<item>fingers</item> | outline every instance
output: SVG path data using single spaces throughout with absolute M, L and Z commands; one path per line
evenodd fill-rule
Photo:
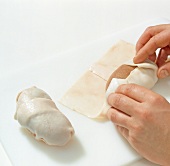
M 156 62 L 158 66 L 159 67 L 160 67 L 164 64 L 165 64 L 166 61 L 168 57 L 169 54 L 170 56 L 170 47 L 168 46 L 166 47 L 165 47 L 161 49 L 160 50 L 159 54 L 158 55 L 157 62 Z
M 150 39 L 137 53 L 134 59 L 135 64 L 136 63 L 140 63 L 147 59 L 149 56 L 153 56 L 153 55 L 158 48 L 162 48 L 167 46 L 168 44 L 169 46 L 170 38 L 169 40 L 170 31 L 164 31 L 160 32 L 160 33 L 156 35 L 151 38 Z
M 124 127 L 128 129 L 130 128 L 130 120 L 131 118 L 127 115 L 120 111 L 114 108 L 110 108 L 107 113 L 108 118 L 114 123 L 120 126 Z
M 162 25 L 152 26 L 147 28 L 141 36 L 138 41 L 136 45 L 136 51 L 138 52 L 150 39 L 151 38 L 155 35 L 159 33 L 165 29 L 165 25 L 163 23 Z
M 162 48 L 159 53 L 157 60 L 157 62 L 156 62 L 158 66 L 159 67 L 158 72 L 157 74 L 159 78 L 164 78 L 170 75 L 170 62 L 166 60 L 168 59 L 168 57 L 170 54 L 170 47 L 168 46 L 163 48 Z
M 124 113 L 130 116 L 133 115 L 133 111 L 134 113 L 137 106 L 138 108 L 138 102 L 134 100 L 133 99 L 128 97 L 123 94 L 117 93 L 113 93 L 109 95 L 108 100 L 108 104 L 115 108 L 115 109 L 123 111 Z
M 147 58 L 149 59 L 153 62 L 157 61 L 156 60 L 156 53 L 155 53 L 151 55 Z
M 116 110 L 119 110 L 128 116 L 133 117 L 137 117 L 141 112 L 141 103 L 145 103 L 148 101 L 152 100 L 152 99 L 155 94 L 155 93 L 141 86 L 134 84 L 123 84 L 125 85 L 121 85 L 116 89 L 115 93 L 110 94 L 108 98 L 108 104 Z M 116 117 L 118 117 L 117 115 L 116 113 Z M 113 109 L 112 112 L 113 114 Z
M 158 77 L 161 78 L 165 78 L 169 76 L 170 74 L 170 62 L 168 62 L 166 63 L 158 69 Z
M 154 95 L 152 91 L 143 87 L 139 85 L 133 84 L 124 84 L 122 85 L 121 85 L 117 88 L 115 92 L 119 94 L 122 94 L 138 102 L 139 103 L 141 103 L 149 100 L 150 98 L 150 96 Z M 138 106 L 137 104 L 136 106 Z
M 168 46 L 169 46 L 170 40 L 170 26 L 168 25 L 159 25 L 161 26 L 156 26 L 148 28 L 139 39 L 136 45 L 136 51 L 137 53 L 135 57 L 134 58 L 134 63 L 140 63 L 147 59 L 147 58 L 152 59 L 153 59 L 154 56 L 156 59 L 155 52 L 158 48 L 162 48 Z

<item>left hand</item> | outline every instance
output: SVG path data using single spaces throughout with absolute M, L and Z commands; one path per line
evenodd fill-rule
M 143 62 L 148 58 L 153 61 L 157 63 L 158 67 L 158 71 L 157 76 L 160 78 L 164 78 L 168 76 L 170 76 L 170 62 L 167 62 L 168 57 L 170 54 L 170 24 L 161 24 L 163 25 L 159 25 L 148 27 L 141 36 L 138 41 L 136 45 L 136 55 L 134 58 L 134 63 L 139 63 Z M 156 51 L 159 47 L 160 49 L 158 56 L 156 56 Z
M 167 100 L 158 94 L 155 93 L 138 85 L 132 84 L 125 85 L 121 85 L 117 88 L 116 92 L 109 95 L 108 99 L 108 103 L 112 106 L 109 110 L 107 114 L 108 118 L 114 123 L 115 123 L 117 127 L 119 132 L 124 136 L 134 149 L 141 155 L 147 159 L 155 163 L 163 165 L 170 165 L 170 105 Z

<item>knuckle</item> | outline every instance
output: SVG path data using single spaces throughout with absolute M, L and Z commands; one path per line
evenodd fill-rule
M 141 119 L 144 121 L 150 119 L 151 119 L 152 115 L 150 109 L 144 108 L 146 109 L 141 110 L 140 115 Z
M 148 119 L 152 116 L 150 116 L 150 111 L 146 110 L 143 110 L 141 113 L 141 117 L 143 120 L 147 120 Z
M 151 40 L 154 42 L 152 42 L 154 47 L 156 48 L 160 47 L 159 46 L 158 42 L 159 40 L 158 36 L 154 35 L 156 36 L 153 36 Z
M 146 123 L 144 122 L 151 121 L 152 121 L 154 117 L 153 110 L 153 106 L 156 104 L 153 105 L 149 100 L 149 104 L 148 102 L 146 103 L 141 103 L 141 107 L 138 111 L 138 117 L 140 118 L 141 122 Z
M 155 96 L 150 96 L 150 102 L 152 105 L 156 105 L 160 104 L 164 101 L 164 97 L 163 99 L 160 95 L 153 95 Z
M 139 135 L 139 132 L 140 134 L 143 129 L 143 126 L 141 124 L 137 124 L 133 126 L 133 132 L 135 135 Z

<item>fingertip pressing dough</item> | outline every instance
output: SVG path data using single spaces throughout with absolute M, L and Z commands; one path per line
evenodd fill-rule
M 26 89 L 19 93 L 16 100 L 17 104 L 15 116 L 15 118 L 21 125 L 23 127 L 30 131 L 35 137 L 35 139 L 42 141 L 49 145 L 63 146 L 69 142 L 74 133 L 74 130 L 70 122 L 58 109 L 55 104 L 47 93 L 42 90 L 35 87 L 31 87 L 31 88 Z
M 92 64 L 89 70 L 85 72 L 82 76 L 64 95 L 61 99 L 60 102 L 64 105 L 71 109 L 80 113 L 88 117 L 93 118 L 105 117 L 107 111 L 110 107 L 107 102 L 107 97 L 109 94 L 114 92 L 117 87 L 121 84 L 125 84 L 132 83 L 137 84 L 143 86 L 147 88 L 152 88 L 158 80 L 157 75 L 157 68 L 156 64 L 148 60 L 144 63 L 138 64 L 134 64 L 132 60 L 135 55 L 135 46 L 131 44 L 124 41 L 120 41 L 112 47 L 107 53 L 96 62 Z

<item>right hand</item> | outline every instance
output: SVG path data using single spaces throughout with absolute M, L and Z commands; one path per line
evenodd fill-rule
M 163 24 L 161 25 L 160 25 L 148 27 L 139 39 L 136 45 L 136 55 L 134 58 L 134 63 L 139 63 L 143 62 L 148 58 L 151 60 L 156 62 L 159 68 L 157 74 L 159 78 L 164 78 L 170 75 L 170 62 L 166 62 L 167 59 L 170 54 L 170 24 Z M 160 49 L 158 56 L 157 58 L 155 52 L 159 47 Z
M 170 166 L 170 105 L 168 101 L 163 97 L 156 93 L 141 86 L 134 84 L 125 84 L 119 86 L 114 93 L 110 94 L 107 101 L 111 107 L 107 113 L 108 118 L 118 127 L 118 131 L 123 135 L 134 149 L 141 155 L 145 158 L 155 163 L 162 165 Z

